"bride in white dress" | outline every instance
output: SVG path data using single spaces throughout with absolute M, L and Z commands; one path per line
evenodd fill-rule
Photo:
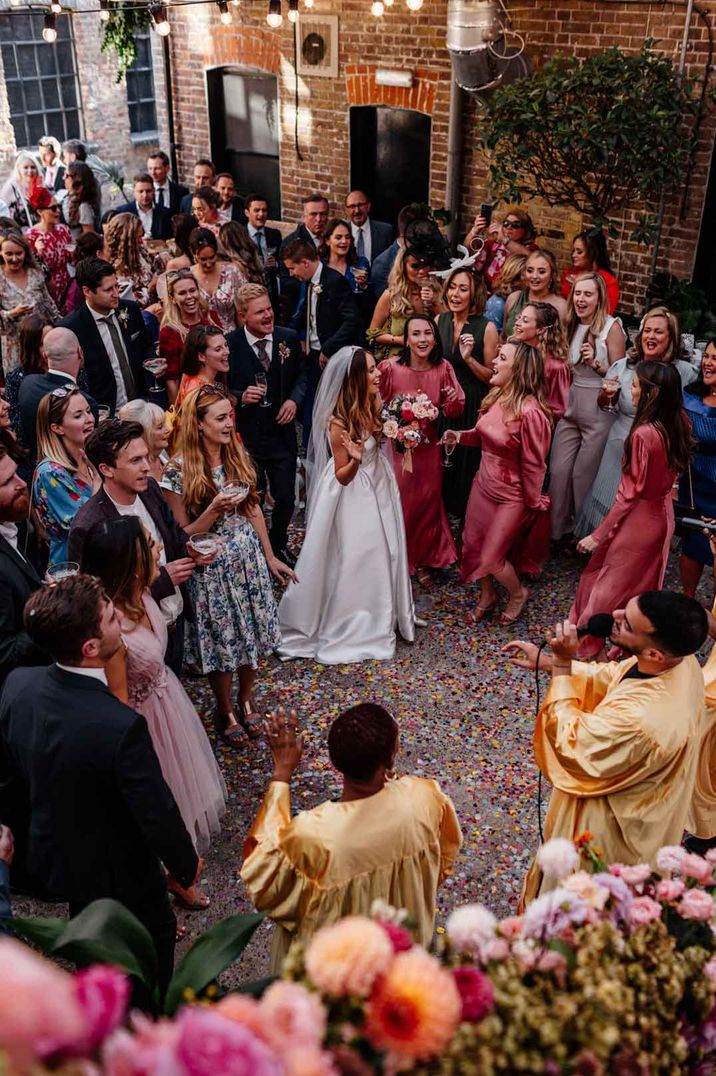
M 282 641 L 277 653 L 281 659 L 312 658 L 322 664 L 337 664 L 394 657 L 397 628 L 406 642 L 415 640 L 415 618 L 400 497 L 391 463 L 383 456 L 377 437 L 380 427 L 379 377 L 374 357 L 362 348 L 348 347 L 337 351 L 324 370 L 316 399 L 308 455 L 307 533 L 295 568 L 299 583 L 289 585 L 279 605 L 279 619 Z

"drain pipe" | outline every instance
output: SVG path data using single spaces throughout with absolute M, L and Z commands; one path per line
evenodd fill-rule
M 166 107 L 171 175 L 174 182 L 178 182 L 178 169 L 173 90 L 171 53 L 168 36 L 162 36 L 162 47 L 166 102 Z
M 451 82 L 448 123 L 447 179 L 445 207 L 452 213 L 452 220 L 448 227 L 448 237 L 452 247 L 456 244 L 459 233 L 460 188 L 462 168 L 462 135 L 463 91 L 451 74 Z

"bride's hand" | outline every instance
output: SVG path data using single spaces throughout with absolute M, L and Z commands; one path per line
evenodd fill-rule
M 284 584 L 290 581 L 294 583 L 298 583 L 298 578 L 293 570 L 278 558 L 274 556 L 267 560 L 268 569 L 274 577 Z
M 364 446 L 362 441 L 352 441 L 346 432 L 344 432 L 341 437 L 342 444 L 351 459 L 360 463 L 362 460 Z

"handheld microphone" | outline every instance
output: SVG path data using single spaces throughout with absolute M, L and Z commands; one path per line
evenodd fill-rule
M 705 531 L 711 534 L 716 534 L 716 523 L 702 519 L 691 518 L 686 516 L 678 518 L 678 526 L 703 533 Z
M 599 613 L 591 616 L 588 621 L 584 625 L 577 628 L 577 634 L 579 638 L 587 635 L 602 639 L 607 639 L 610 635 L 614 625 L 614 619 L 612 615 L 607 613 Z

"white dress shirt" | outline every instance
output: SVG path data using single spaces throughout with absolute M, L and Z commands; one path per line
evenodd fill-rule
M 56 667 L 71 673 L 96 679 L 108 687 L 107 677 L 104 668 L 86 667 L 74 667 L 56 662 Z
M 68 382 L 77 384 L 77 378 L 72 373 L 57 369 L 48 364 L 48 373 L 63 378 Z
M 315 288 L 319 283 L 323 265 L 319 262 L 310 282 L 309 295 L 310 296 L 308 318 L 308 334 L 309 350 L 321 351 L 321 344 L 317 332 L 317 322 L 316 315 L 317 301 L 318 297 Z
M 261 257 L 262 261 L 266 260 L 268 245 L 264 227 L 263 229 L 256 229 L 250 222 L 248 225 L 248 231 L 250 236 L 257 248 Z M 260 232 L 261 244 L 258 238 Z
M 12 548 L 21 556 L 22 556 L 18 548 L 18 529 L 16 523 L 6 521 L 0 523 L 0 536 L 5 539 Z
M 55 183 L 58 171 L 61 165 L 59 157 L 52 166 L 47 166 L 44 170 L 44 184 L 47 189 L 51 191 Z
M 143 227 L 146 238 L 151 238 L 151 232 L 153 220 L 153 209 L 146 211 L 142 210 L 137 204 L 137 213 Z
M 116 385 L 116 402 L 115 409 L 117 410 L 128 402 L 127 393 L 118 358 L 116 357 L 112 337 L 107 324 L 103 319 L 105 315 L 97 312 L 87 303 L 88 308 L 95 321 L 110 362 Z M 122 339 L 122 332 L 115 309 L 111 315 L 115 320 L 121 341 Z M 125 348 L 125 357 L 129 365 L 129 359 Z
M 355 246 L 357 251 L 358 245 L 358 236 L 362 231 L 364 248 L 363 255 L 369 262 L 372 262 L 372 240 L 370 228 L 370 221 L 368 217 L 363 225 L 359 227 L 352 223 L 350 225 L 351 230 Z
M 256 344 L 263 339 L 266 343 L 266 353 L 270 360 L 272 355 L 273 341 L 272 333 L 263 337 L 255 337 L 244 325 L 244 329 L 247 341 L 259 359 L 259 355 Z

